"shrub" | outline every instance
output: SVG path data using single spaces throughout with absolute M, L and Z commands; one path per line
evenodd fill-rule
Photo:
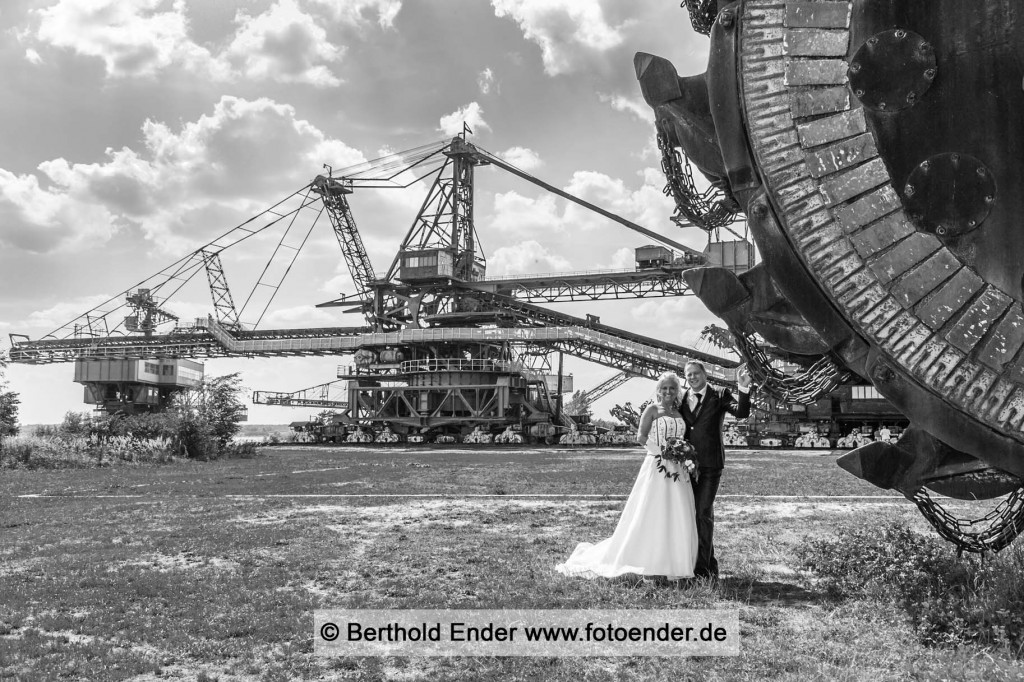
M 114 461 L 129 463 L 165 463 L 173 460 L 174 448 L 172 439 L 163 437 L 145 439 L 128 435 L 103 438 L 94 437 L 90 438 L 90 443 L 98 463 Z
M 209 423 L 192 415 L 182 415 L 176 434 L 179 454 L 188 458 L 205 460 L 216 459 L 220 454 L 220 446 Z
M 54 435 L 59 435 L 73 437 L 90 435 L 92 428 L 92 422 L 88 414 L 69 411 L 65 413 L 62 423 L 56 427 Z
M 9 468 L 20 466 L 27 466 L 30 464 L 35 447 L 34 439 L 23 437 L 2 437 L 2 443 L 0 446 L 0 467 Z
M 0 468 L 83 468 L 122 463 L 164 463 L 173 460 L 174 444 L 169 438 L 141 439 L 128 436 L 101 437 L 94 435 L 87 437 L 46 436 L 42 437 L 4 437 L 0 452 Z
M 143 413 L 131 415 L 117 414 L 98 418 L 92 422 L 89 433 L 102 437 L 129 436 L 141 439 L 173 438 L 178 430 L 180 417 L 175 411 L 155 413 Z
M 1024 649 L 1024 548 L 1012 546 L 999 555 L 980 558 L 970 555 L 958 557 L 954 547 L 936 536 L 919 534 L 900 523 L 892 523 L 881 528 L 844 529 L 837 538 L 808 541 L 798 548 L 797 555 L 802 568 L 817 576 L 819 586 L 836 599 L 859 598 L 896 603 L 903 608 L 925 643 L 953 646 L 970 642 L 1007 649 L 1017 655 Z
M 0 441 L 0 467 L 19 467 L 94 466 L 114 463 L 161 463 L 171 461 L 176 454 L 193 459 L 211 460 L 223 455 L 235 457 L 251 457 L 257 454 L 256 444 L 233 444 L 232 439 L 240 429 L 240 423 L 245 417 L 245 408 L 241 401 L 242 388 L 237 373 L 205 380 L 197 388 L 175 395 L 174 409 L 165 412 L 128 415 L 121 414 L 92 419 L 85 413 L 67 412 L 60 426 L 37 429 L 35 438 L 24 439 L 4 438 Z
M 205 379 L 198 387 L 177 393 L 174 398 L 174 408 L 178 418 L 176 435 L 183 454 L 189 458 L 210 459 L 217 458 L 240 430 L 242 421 L 245 417 L 245 408 L 240 397 L 243 390 L 238 373 Z

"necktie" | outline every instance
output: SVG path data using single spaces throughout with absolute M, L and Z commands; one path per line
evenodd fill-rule
M 693 407 L 691 411 L 695 414 L 699 411 L 700 406 L 702 398 L 702 395 L 698 393 L 694 394 L 696 400 Z

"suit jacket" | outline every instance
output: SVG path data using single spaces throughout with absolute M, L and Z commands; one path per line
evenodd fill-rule
M 740 420 L 750 415 L 750 393 L 739 392 L 739 399 L 734 398 L 729 390 L 708 385 L 704 398 L 695 414 L 689 409 L 690 388 L 684 393 L 681 412 L 687 425 L 686 437 L 695 448 L 698 465 L 703 468 L 720 470 L 724 468 L 724 447 L 722 441 L 722 426 L 727 412 Z

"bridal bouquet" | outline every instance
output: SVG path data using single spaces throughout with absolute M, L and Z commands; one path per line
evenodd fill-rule
M 657 469 L 667 477 L 678 482 L 680 471 L 670 472 L 665 465 L 665 461 L 677 462 L 682 469 L 688 473 L 693 483 L 697 482 L 699 478 L 699 469 L 696 459 L 696 453 L 694 447 L 684 439 L 674 437 L 668 439 L 662 449 L 662 453 L 658 456 Z

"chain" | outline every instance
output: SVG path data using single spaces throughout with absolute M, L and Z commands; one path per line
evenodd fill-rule
M 730 225 L 735 219 L 737 213 L 727 207 L 724 194 L 721 190 L 713 185 L 703 192 L 698 191 L 693 180 L 692 170 L 689 162 L 678 149 L 670 144 L 666 135 L 659 131 L 657 139 L 662 156 L 662 169 L 668 181 L 663 193 L 672 197 L 676 205 L 676 213 L 671 219 L 678 224 L 688 222 L 708 232 Z
M 997 507 L 980 519 L 962 519 L 953 516 L 931 497 L 925 488 L 918 489 L 911 498 L 925 517 L 942 537 L 957 546 L 958 550 L 977 553 L 997 552 L 1009 545 L 1024 529 L 1024 486 L 1009 495 Z M 763 350 L 747 335 L 734 332 L 737 348 L 747 361 L 751 377 L 760 389 L 775 399 L 788 403 L 810 403 L 822 397 L 850 379 L 853 373 L 839 367 L 825 355 L 802 373 L 789 377 L 772 367 Z
M 709 35 L 712 26 L 715 20 L 717 12 L 717 0 L 684 0 L 679 4 L 688 11 L 693 29 L 698 33 L 705 35 Z
M 788 376 L 773 367 L 766 354 L 750 336 L 734 331 L 737 349 L 747 362 L 752 379 L 759 389 L 778 401 L 790 404 L 807 404 L 817 401 L 851 379 L 853 375 L 850 371 L 840 367 L 827 356 L 823 356 L 809 368 L 795 375 Z
M 964 551 L 982 554 L 989 552 L 997 552 L 1009 545 L 1024 528 L 1024 488 L 1019 488 L 1007 496 L 996 508 L 980 519 L 961 519 L 953 516 L 934 500 L 930 496 L 926 489 L 920 487 L 911 498 L 921 512 L 943 538 L 957 546 L 960 552 Z

